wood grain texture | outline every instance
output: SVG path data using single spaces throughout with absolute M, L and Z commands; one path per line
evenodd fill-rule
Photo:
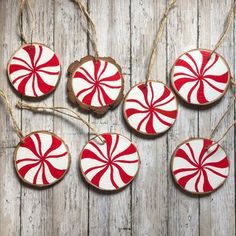
M 177 120 L 172 129 L 162 136 L 153 139 L 134 134 L 126 125 L 122 115 L 122 105 L 100 118 L 80 111 L 68 101 L 66 91 L 67 74 L 66 70 L 71 62 L 93 52 L 79 8 L 70 0 L 30 0 L 36 21 L 33 41 L 44 43 L 56 51 L 62 65 L 62 73 L 59 85 L 55 92 L 46 98 L 33 104 L 50 105 L 60 105 L 75 109 L 100 132 L 117 132 L 125 135 L 135 143 L 141 156 L 141 167 L 138 175 L 130 186 L 117 193 L 102 193 L 87 185 L 80 174 L 78 165 L 79 153 L 88 140 L 94 136 L 82 122 L 56 115 L 35 113 L 14 108 L 14 113 L 25 134 L 35 130 L 50 130 L 62 137 L 70 149 L 72 159 L 71 168 L 63 180 L 51 188 L 40 190 L 31 189 L 20 182 L 15 173 L 12 159 L 14 148 L 19 141 L 12 127 L 4 103 L 0 100 L 0 124 L 2 128 L 0 135 L 0 235 L 56 236 L 61 235 L 75 236 L 79 235 L 145 236 L 167 235 L 174 236 L 199 236 L 231 236 L 235 235 L 235 129 L 231 129 L 221 144 L 230 158 L 230 175 L 223 187 L 213 194 L 203 197 L 194 197 L 184 194 L 173 182 L 169 165 L 172 153 L 178 144 L 191 137 L 208 137 L 210 133 L 231 101 L 232 92 L 229 90 L 219 102 L 208 109 L 193 109 L 179 100 L 179 108 Z M 84 0 L 97 28 L 98 38 L 98 48 L 101 56 L 112 56 L 123 69 L 125 82 L 125 93 L 136 83 L 144 81 L 153 41 L 168 0 Z M 175 60 L 181 53 L 199 47 L 212 49 L 223 29 L 225 19 L 233 0 L 177 0 L 177 5 L 170 13 L 165 31 L 158 47 L 158 55 L 150 78 L 169 83 L 170 70 Z M 20 99 L 8 82 L 5 71 L 8 60 L 12 54 L 21 44 L 16 28 L 18 5 L 18 0 L 1 0 L 0 5 L 0 49 L 1 67 L 0 86 L 8 95 L 13 106 Z M 233 77 L 235 72 L 235 24 L 221 47 L 217 51 L 227 60 Z M 221 134 L 233 121 L 236 112 L 232 109 L 216 133 L 215 139 L 219 138 Z M 24 17 L 24 28 L 29 36 L 29 28 Z
M 79 173 L 78 162 L 79 153 L 85 144 L 88 138 L 87 132 L 88 132 L 87 126 L 77 120 L 66 117 L 67 116 L 58 116 L 54 118 L 54 131 L 64 139 L 69 147 L 71 152 L 72 161 L 70 170 L 64 180 L 53 188 L 53 234 L 58 235 L 76 235 L 87 235 L 88 203 L 88 190 Z M 66 93 L 67 77 L 67 68 L 73 61 L 82 57 L 87 54 L 87 37 L 81 24 L 82 18 L 78 8 L 72 2 L 62 0 L 54 2 L 55 13 L 54 17 L 55 21 L 54 30 L 54 49 L 59 55 L 62 66 L 62 74 L 60 84 L 54 95 L 54 106 L 63 106 L 71 108 L 72 104 L 68 101 L 68 97 Z M 86 121 L 88 119 L 86 115 L 84 115 Z
M 20 235 L 21 222 L 20 217 L 21 193 L 21 186 L 14 169 L 13 160 L 13 153 L 15 145 L 19 142 L 18 136 L 14 133 L 9 115 L 6 112 L 5 104 L 1 99 L 0 104 L 0 124 L 2 128 L 0 135 L 1 139 L 0 150 L 0 159 L 1 157 L 0 167 L 0 235 Z M 8 0 L 10 1 L 0 1 L 0 32 L 1 30 L 0 39 L 1 44 L 0 51 L 0 56 L 1 60 L 0 69 L 1 73 L 0 86 L 8 96 L 13 107 L 18 99 L 15 95 L 13 90 L 8 81 L 6 74 L 6 66 L 13 51 L 19 46 L 18 42 L 18 38 L 15 32 L 10 33 L 15 27 L 16 16 L 15 13 L 19 7 L 15 1 Z M 21 114 L 19 110 L 14 109 L 15 118 L 21 125 Z M 5 16 L 12 16 L 10 20 Z
M 200 233 L 203 235 L 208 235 L 212 234 L 217 236 L 224 235 L 235 235 L 235 219 L 232 214 L 234 214 L 231 209 L 234 209 L 235 189 L 234 191 L 235 185 L 233 172 L 235 174 L 234 163 L 234 129 L 232 129 L 223 141 L 222 145 L 229 157 L 230 163 L 230 174 L 225 184 L 217 192 L 217 194 L 213 194 L 205 198 L 201 198 L 199 203 L 200 217 L 199 221 L 200 229 Z M 199 7 L 203 10 L 199 12 L 199 47 L 209 48 L 213 48 L 219 37 L 220 33 L 223 29 L 225 20 L 222 16 L 227 14 L 231 6 L 232 1 L 211 1 L 210 3 L 202 1 L 199 1 Z M 209 110 L 203 110 L 199 111 L 199 135 L 201 136 L 208 137 L 210 132 L 231 102 L 233 92 L 229 90 L 219 103 L 218 103 Z M 232 76 L 234 76 L 234 69 L 235 51 L 233 46 L 234 34 L 234 30 L 232 29 L 222 46 L 217 50 L 227 61 L 231 69 Z M 234 109 L 233 106 L 229 113 L 221 124 L 214 136 L 213 140 L 217 140 L 233 121 L 234 119 Z M 211 9 L 210 11 L 206 11 L 206 9 Z
M 133 185 L 132 200 L 133 221 L 132 223 L 133 235 L 167 235 L 167 226 L 166 222 L 167 218 L 167 200 L 166 196 L 167 190 L 167 171 L 168 167 L 167 156 L 167 137 L 166 135 L 156 138 L 144 138 L 141 136 L 133 135 L 133 139 L 139 148 L 141 159 L 141 166 L 139 175 Z M 159 22 L 163 15 L 166 5 L 166 1 L 150 1 L 132 1 L 131 10 L 131 21 L 132 59 L 131 57 L 132 65 L 132 85 L 133 85 L 139 82 L 144 82 L 153 43 L 155 37 L 159 26 Z M 162 39 L 158 47 L 158 55 L 150 77 L 151 80 L 159 80 L 166 83 L 166 32 L 164 32 Z
M 102 0 L 94 1 L 90 0 L 88 6 L 98 30 L 98 47 L 101 56 L 110 56 L 115 59 L 117 63 L 121 66 L 123 70 L 127 75 L 125 75 L 125 88 L 127 89 L 130 84 L 130 42 L 129 38 L 130 32 L 130 26 L 129 11 L 130 3 L 126 0 L 116 1 Z M 131 235 L 131 195 L 130 195 L 132 184 L 120 192 L 114 194 L 98 192 L 91 188 L 89 192 L 89 235 Z M 104 117 L 98 119 L 90 115 L 90 122 L 101 132 L 117 132 L 127 136 L 129 138 L 130 134 L 127 130 L 123 128 L 122 106 L 121 104 L 118 108 L 108 112 Z M 124 39 L 125 35 L 129 35 L 125 41 Z M 93 54 L 92 48 L 89 49 L 90 53 Z
M 36 190 L 22 184 L 21 199 L 21 235 L 34 236 L 41 234 L 52 234 L 52 230 L 53 202 L 53 188 L 49 188 L 44 190 Z M 35 21 L 35 28 L 32 40 L 34 42 L 42 42 L 51 48 L 53 48 L 53 42 L 54 36 L 53 32 L 54 28 L 54 6 L 52 1 L 31 1 L 32 10 L 34 15 Z M 22 129 L 25 135 L 33 131 L 42 130 L 46 130 L 53 131 L 53 117 L 40 113 L 33 113 L 26 110 L 22 110 L 22 125 Z M 38 104 L 52 106 L 53 104 L 53 94 L 40 102 L 28 100 L 26 101 Z M 25 16 L 23 19 L 23 25 L 24 31 L 28 36 L 27 38 L 30 43 L 30 29 Z
M 167 31 L 168 31 L 167 40 L 167 53 L 168 57 L 167 64 L 167 71 L 170 72 L 172 66 L 179 55 L 191 49 L 197 48 L 198 32 L 198 8 L 197 1 L 191 1 L 179 0 L 176 9 L 171 12 L 168 22 Z M 169 166 L 168 167 L 168 196 L 167 194 L 168 202 L 168 218 L 167 222 L 168 226 L 168 234 L 181 236 L 184 235 L 199 235 L 199 202 L 198 197 L 190 197 L 180 190 L 174 182 L 171 175 Z M 178 116 L 175 124 L 168 134 L 168 166 L 172 155 L 177 145 L 187 139 L 198 136 L 198 109 L 191 108 L 182 102 L 179 98 L 179 107 Z

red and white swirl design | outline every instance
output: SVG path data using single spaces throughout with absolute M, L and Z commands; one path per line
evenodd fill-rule
M 56 182 L 62 178 L 65 174 L 69 168 L 70 162 L 70 157 L 68 149 L 64 143 L 54 134 L 47 132 L 34 132 L 24 138 L 24 142 L 19 144 L 16 150 L 15 159 L 15 164 L 17 172 L 21 179 L 30 184 L 36 186 L 45 186 L 50 185 Z
M 25 96 L 34 97 L 38 97 L 46 95 L 54 90 L 58 82 L 60 75 L 61 70 L 58 58 L 52 50 L 47 47 L 43 45 L 34 43 L 35 44 L 27 44 L 22 47 L 14 54 L 9 63 L 8 68 L 8 72 L 9 78 L 11 83 L 17 91 L 21 94 Z
M 164 84 L 160 82 L 151 81 L 146 84 L 142 83 L 138 84 L 131 89 L 128 93 L 125 99 L 124 104 L 124 115 L 129 125 L 137 131 L 144 134 L 150 135 L 154 135 L 165 132 L 167 130 L 172 126 L 176 119 L 177 115 L 177 104 L 176 99 L 172 91 Z
M 98 60 L 90 60 L 82 64 L 75 72 L 72 77 L 72 87 L 74 94 L 78 101 L 87 106 L 91 106 L 99 108 L 112 105 L 119 96 L 123 88 L 123 86 L 121 74 L 118 69 L 115 65 L 105 60 L 100 59 Z
M 204 193 L 212 192 L 222 184 L 226 179 L 229 173 L 229 163 L 226 154 L 220 145 L 216 144 L 207 149 L 213 142 L 208 139 L 193 139 L 186 142 L 181 145 L 176 149 L 173 157 L 172 158 L 172 173 L 175 179 L 180 186 L 185 190 L 190 192 L 199 194 Z
M 134 178 L 138 171 L 140 162 L 138 153 L 133 143 L 129 140 L 123 136 L 118 134 L 103 134 L 102 136 L 105 140 L 105 144 L 101 144 L 101 142 L 98 138 L 90 140 L 86 145 L 83 150 L 81 154 L 80 161 L 81 169 L 82 173 L 87 181 L 91 184 L 97 188 L 104 190 L 116 190 L 125 186 L 129 184 Z
M 174 65 L 173 69 L 172 78 L 172 83 L 174 88 L 179 95 L 187 102 L 191 104 L 202 105 L 211 103 L 217 100 L 222 97 L 226 90 L 228 86 L 230 74 L 229 69 L 226 63 L 222 57 L 215 53 L 210 57 L 211 52 L 206 50 L 194 50 L 184 54 L 178 58 Z

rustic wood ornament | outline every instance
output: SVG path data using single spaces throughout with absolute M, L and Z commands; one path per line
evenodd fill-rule
M 199 106 L 211 104 L 217 101 L 224 96 L 229 86 L 231 78 L 230 70 L 228 65 L 224 58 L 216 52 L 219 46 L 221 45 L 229 30 L 233 20 L 234 12 L 236 6 L 236 2 L 234 2 L 233 6 L 232 6 L 228 15 L 225 28 L 220 38 L 216 44 L 213 50 L 203 49 L 195 49 L 182 54 L 175 62 L 172 68 L 171 77 L 171 84 L 175 91 L 186 103 Z
M 86 8 L 80 0 L 73 0 L 79 7 L 83 15 L 85 22 L 88 21 L 88 25 L 87 30 L 89 34 L 90 38 L 95 54 L 95 56 L 91 56 L 89 55 L 83 58 L 79 61 L 76 61 L 71 64 L 68 69 L 68 73 L 69 77 L 67 86 L 69 99 L 74 103 L 78 104 L 80 108 L 91 111 L 98 115 L 103 115 L 110 109 L 114 108 L 119 105 L 123 98 L 124 83 L 121 68 L 113 58 L 109 57 L 99 57 L 97 46 L 97 36 L 96 29 L 94 23 L 89 14 Z
M 146 135 L 157 135 L 166 132 L 174 123 L 177 117 L 177 100 L 174 94 L 170 88 L 165 84 L 159 81 L 150 80 L 151 71 L 154 64 L 155 59 L 157 52 L 157 45 L 161 38 L 167 19 L 168 14 L 174 5 L 176 1 L 174 0 L 170 0 L 167 6 L 159 27 L 150 57 L 148 69 L 146 77 L 146 81 L 135 85 L 131 88 L 125 97 L 124 101 L 123 110 L 123 114 L 127 124 L 137 132 Z
M 8 63 L 7 72 L 10 83 L 19 94 L 26 97 L 36 98 L 44 96 L 54 91 L 59 81 L 61 73 L 61 68 L 59 60 L 54 51 L 44 45 L 40 43 L 32 43 L 32 38 L 34 26 L 33 23 L 31 34 L 31 43 L 27 43 L 23 30 L 22 22 L 23 10 L 29 10 L 31 14 L 33 19 L 34 19 L 31 7 L 30 6 L 28 0 L 20 0 L 20 12 L 19 16 L 20 30 L 20 36 L 24 44 L 13 54 Z
M 214 52 L 213 55 L 210 50 L 202 49 L 195 49 L 181 55 L 176 61 L 173 68 L 172 73 L 171 79 L 172 85 L 177 94 L 189 104 L 200 105 L 205 105 L 210 104 L 220 99 L 225 93 L 230 83 L 231 76 L 229 67 L 224 59 L 218 54 Z
M 54 184 L 62 179 L 65 175 L 69 169 L 71 160 L 69 150 L 67 146 L 64 141 L 55 134 L 51 132 L 45 131 L 35 131 L 25 136 L 22 132 L 17 123 L 13 115 L 12 109 L 7 97 L 0 88 L 0 95 L 5 102 L 13 124 L 14 129 L 20 139 L 20 141 L 16 148 L 14 152 L 14 163 L 16 171 L 21 180 L 27 184 L 36 187 L 46 187 Z
M 121 101 L 123 97 L 123 84 L 124 84 L 121 72 L 121 69 L 112 58 L 97 58 L 90 56 L 86 56 L 79 61 L 75 61 L 69 68 L 68 71 L 70 76 L 68 82 L 68 93 L 69 97 L 72 102 L 76 102 L 82 108 L 86 110 L 91 110 L 98 114 L 104 114 L 109 108 L 113 108 L 117 106 Z
M 38 111 L 51 111 L 60 113 L 82 121 L 85 124 L 97 135 L 88 142 L 83 149 L 80 155 L 80 170 L 86 181 L 93 186 L 101 190 L 118 190 L 128 185 L 135 177 L 138 172 L 140 164 L 140 160 L 138 152 L 135 146 L 129 139 L 122 135 L 115 133 L 110 133 L 100 134 L 85 120 L 77 113 L 69 108 L 61 107 L 55 107 L 35 106 L 20 102 L 16 105 L 20 108 L 26 109 L 37 112 Z
M 168 130 L 173 124 L 177 116 L 177 104 L 175 96 L 173 92 L 164 83 L 157 81 L 148 81 L 148 84 L 142 83 L 136 84 L 128 93 L 125 98 L 124 109 L 124 115 L 125 119 L 129 124 L 132 127 L 137 131 L 143 134 L 150 135 L 156 135 L 164 132 Z
M 51 185 L 57 182 L 63 178 L 69 169 L 71 159 L 68 147 L 61 138 L 51 132 L 45 131 L 35 131 L 25 136 L 21 142 L 17 146 L 14 153 L 14 162 L 17 173 L 20 178 L 26 183 L 33 186 L 39 187 L 43 187 Z
M 236 120 L 232 123 L 217 141 L 213 141 L 212 139 L 216 131 L 226 115 L 233 105 L 234 105 L 235 97 L 233 97 L 232 101 L 225 112 L 220 119 L 208 138 L 192 138 L 181 143 L 175 150 L 172 156 L 171 163 L 171 170 L 173 177 L 175 181 L 184 191 L 195 194 L 207 194 L 212 192 L 219 188 L 223 184 L 227 178 L 229 174 L 229 160 L 227 155 L 224 150 L 219 143 L 226 135 L 231 128 L 236 124 Z
M 106 133 L 101 135 L 105 140 L 104 144 L 99 143 L 96 137 L 90 140 L 85 146 L 82 151 L 80 155 L 80 168 L 83 175 L 86 181 L 91 185 L 98 189 L 111 191 L 114 190 L 118 190 L 126 186 L 134 179 L 137 174 L 139 169 L 140 163 L 139 155 L 135 146 L 130 140 L 123 136 L 119 134 L 115 133 Z
M 47 95 L 53 91 L 56 87 L 59 81 L 61 72 L 61 67 L 58 58 L 54 52 L 49 48 L 45 45 L 36 43 L 30 44 L 25 44 L 17 50 L 11 58 L 9 62 L 7 71 L 10 82 L 17 91 L 19 93 L 24 96 L 31 97 L 39 97 Z
M 229 161 L 227 156 L 224 150 L 219 144 L 215 144 L 209 148 L 208 147 L 214 143 L 212 140 L 204 138 L 194 138 L 186 141 L 179 145 L 174 152 L 171 162 L 171 168 L 174 179 L 179 186 L 184 190 L 191 193 L 196 194 L 207 194 L 214 191 L 224 183 L 228 176 L 229 172 Z

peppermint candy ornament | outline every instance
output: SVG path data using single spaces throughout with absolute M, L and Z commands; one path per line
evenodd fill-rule
M 222 147 L 218 144 L 212 145 L 213 141 L 209 139 L 201 138 L 197 138 L 186 141 L 177 147 L 172 157 L 171 164 L 171 168 L 174 179 L 179 186 L 184 190 L 191 193 L 196 194 L 206 194 L 214 191 L 224 183 L 228 176 L 229 172 L 229 163 L 228 158 L 225 152 Z
M 62 139 L 57 136 L 53 133 L 46 131 L 37 131 L 31 133 L 23 138 L 23 140 L 17 146 L 14 153 L 14 160 L 16 171 L 19 177 L 26 183 L 33 186 L 38 187 L 45 187 L 54 184 L 63 178 L 69 169 L 70 165 L 70 154 L 67 146 Z
M 133 180 L 138 172 L 140 163 L 139 155 L 135 146 L 130 140 L 123 136 L 119 134 L 109 134 L 108 133 L 100 135 L 104 138 L 105 142 L 103 145 L 96 137 L 88 142 L 83 149 L 80 156 L 80 167 L 82 174 L 87 182 L 96 188 L 103 190 L 117 190 L 126 186 Z
M 116 107 L 121 101 L 123 97 L 123 90 L 124 84 L 121 72 L 121 68 L 116 63 L 113 59 L 106 57 L 102 58 L 100 57 L 96 58 L 91 56 L 87 56 L 78 61 L 73 62 L 68 69 L 70 77 L 68 81 L 68 91 L 69 97 L 72 102 L 76 103 L 83 109 L 87 110 L 91 110 L 97 114 L 102 114 L 106 113 L 108 109 Z
M 9 61 L 7 71 L 10 82 L 17 91 L 21 95 L 34 98 L 41 97 L 47 95 L 53 91 L 56 87 L 58 83 L 60 78 L 61 70 L 60 64 L 57 56 L 51 49 L 46 46 L 42 44 L 36 43 L 26 44 L 19 48 L 14 54 Z
M 114 108 L 120 103 L 123 98 L 123 90 L 124 84 L 123 80 L 120 66 L 113 59 L 109 57 L 99 57 L 98 47 L 96 26 L 87 10 L 87 6 L 80 1 L 75 1 L 75 3 L 79 8 L 83 16 L 84 23 L 86 24 L 87 32 L 89 34 L 92 48 L 93 48 L 95 56 L 87 56 L 83 58 L 79 61 L 76 61 L 69 66 L 68 71 L 69 75 L 68 86 L 68 91 L 69 99 L 73 102 L 78 104 L 80 108 L 93 111 L 96 115 L 102 115 L 106 113 L 109 109 Z
M 149 81 L 146 83 L 140 83 L 135 85 L 128 93 L 125 98 L 124 103 L 123 111 L 125 119 L 130 126 L 135 130 L 140 133 L 147 135 L 157 135 L 166 131 L 172 126 L 176 119 L 177 115 L 177 102 L 175 96 L 169 87 L 164 84 L 164 83 L 156 81 Z
M 213 53 L 209 50 L 201 49 L 196 49 L 185 53 L 178 58 L 175 63 L 172 70 L 171 82 L 174 89 L 179 96 L 185 101 L 190 104 L 199 105 L 207 105 L 213 103 L 221 98 L 226 92 L 230 82 L 230 70 L 225 60 L 217 53 Z
M 152 68 L 155 63 L 155 59 L 157 54 L 157 46 L 160 40 L 163 33 L 169 12 L 173 7 L 176 1 L 174 0 L 170 0 L 167 5 L 159 26 L 153 45 L 148 65 L 146 77 L 146 82 L 140 83 L 132 87 L 125 98 L 123 111 L 124 117 L 128 124 L 136 131 L 142 134 L 147 135 L 157 135 L 163 133 L 169 129 L 174 123 L 176 119 L 177 115 L 177 102 L 175 96 L 169 87 L 163 83 L 159 81 L 154 81 L 150 80 Z

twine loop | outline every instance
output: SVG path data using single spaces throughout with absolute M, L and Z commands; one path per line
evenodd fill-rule
M 89 122 L 88 122 L 77 113 L 74 111 L 68 108 L 59 106 L 54 107 L 40 106 L 35 106 L 25 103 L 18 101 L 19 102 L 15 105 L 19 108 L 26 109 L 34 112 L 47 111 L 51 111 L 66 115 L 75 119 L 82 121 L 88 128 L 92 130 L 94 134 L 98 137 L 102 144 L 106 143 L 105 142 L 105 139 L 93 128 Z
M 13 111 L 10 103 L 7 96 L 3 91 L 3 90 L 0 89 L 0 95 L 3 99 L 5 103 L 8 110 L 8 112 L 10 116 L 12 121 L 13 127 L 17 135 L 20 139 L 22 142 L 24 138 L 23 132 L 22 134 L 22 131 L 17 123 L 17 122 L 13 114 Z
M 236 98 L 235 95 L 232 99 L 230 104 L 226 110 L 223 114 L 222 116 L 215 127 L 212 131 L 210 135 L 209 139 L 212 139 L 215 133 L 222 121 L 225 117 L 231 108 L 234 104 Z M 220 141 L 222 141 L 232 127 L 236 124 L 236 120 L 235 119 L 231 125 L 230 125 L 219 139 L 210 145 L 206 147 L 207 150 L 216 144 L 219 144 Z
M 28 18 L 30 14 L 32 19 L 30 26 L 28 27 L 31 29 L 30 38 L 30 44 L 32 45 L 33 34 L 35 26 L 35 21 L 33 12 L 31 6 L 29 2 L 29 0 L 20 0 L 19 12 L 18 15 L 19 29 L 19 33 L 20 39 L 21 39 L 23 43 L 28 44 L 28 40 L 26 38 L 25 33 L 23 29 L 23 14 L 24 10 L 27 12 Z
M 227 17 L 224 29 L 220 37 L 212 51 L 209 58 L 210 59 L 211 57 L 219 47 L 220 47 L 228 33 L 233 21 L 234 17 L 234 13 L 236 6 L 236 1 L 234 0 L 234 2 L 231 7 Z
M 155 39 L 154 41 L 152 50 L 148 66 L 148 68 L 146 76 L 146 86 L 147 84 L 151 74 L 152 68 L 154 64 L 154 61 L 157 55 L 157 47 L 159 42 L 160 42 L 162 34 L 163 34 L 164 28 L 166 24 L 168 15 L 170 11 L 174 6 L 176 2 L 176 0 L 170 0 L 168 3 L 162 18 L 160 22 L 159 28 Z
M 86 6 L 80 1 L 82 0 L 74 0 L 74 1 L 78 6 L 81 12 L 82 12 L 83 17 L 86 23 L 87 21 L 88 23 L 87 30 L 89 34 L 91 42 L 92 45 L 95 53 L 95 60 L 98 60 L 99 56 L 98 48 L 97 46 L 98 42 L 96 28 L 94 23 L 89 13 L 86 8 Z

